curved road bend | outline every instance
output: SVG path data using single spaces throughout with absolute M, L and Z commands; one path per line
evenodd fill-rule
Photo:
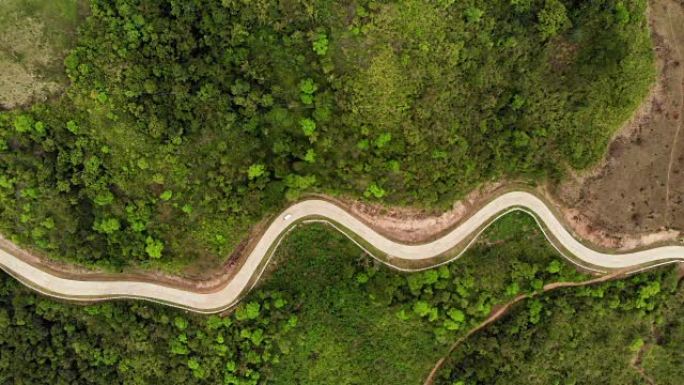
M 442 237 L 431 242 L 417 245 L 408 245 L 395 242 L 378 233 L 340 207 L 323 200 L 307 200 L 292 205 L 270 224 L 233 278 L 223 287 L 211 293 L 199 293 L 149 282 L 109 280 L 105 281 L 69 279 L 56 276 L 40 269 L 7 252 L 0 250 L 0 267 L 28 286 L 47 295 L 71 300 L 88 301 L 122 298 L 145 299 L 202 313 L 219 312 L 235 304 L 258 278 L 267 262 L 284 234 L 298 221 L 315 218 L 329 219 L 359 237 L 379 251 L 388 255 L 394 260 L 411 261 L 428 260 L 439 256 L 469 240 L 471 235 L 479 233 L 491 220 L 512 209 L 520 209 L 534 214 L 545 227 L 544 232 L 551 241 L 565 248 L 563 252 L 586 264 L 609 270 L 618 269 L 639 269 L 665 263 L 684 261 L 684 246 L 664 246 L 639 251 L 617 254 L 600 252 L 587 247 L 572 236 L 541 199 L 530 193 L 518 191 L 503 194 L 487 204 L 460 225 Z M 461 253 L 451 259 L 458 258 Z

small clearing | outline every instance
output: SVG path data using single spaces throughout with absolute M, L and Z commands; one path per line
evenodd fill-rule
M 44 100 L 63 89 L 67 82 L 64 72 L 63 60 L 68 50 L 74 45 L 76 28 L 86 9 L 79 0 L 2 0 L 0 4 L 0 67 L 4 70 L 0 71 L 0 110 L 13 108 Z
M 559 184 L 553 193 L 566 205 L 583 214 L 591 225 L 611 233 L 629 234 L 637 236 L 658 232 L 681 231 L 684 227 L 684 138 L 679 134 L 682 116 L 684 73 L 684 58 L 679 47 L 684 43 L 684 9 L 680 3 L 672 0 L 652 0 L 649 15 L 659 75 L 657 82 L 649 97 L 632 119 L 610 145 L 605 161 L 589 172 L 578 174 Z

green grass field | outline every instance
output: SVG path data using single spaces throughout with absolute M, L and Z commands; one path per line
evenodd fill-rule
M 76 44 L 76 29 L 86 10 L 85 3 L 79 0 L 5 0 L 0 3 L 0 66 L 3 70 L 0 74 L 0 108 L 10 108 L 28 103 L 34 100 L 41 100 L 63 88 L 67 82 L 63 62 L 67 50 Z
M 393 309 L 385 304 L 374 302 L 354 278 L 358 263 L 369 263 L 368 257 L 342 237 L 318 226 L 298 231 L 289 239 L 280 256 L 277 270 L 264 286 L 301 295 L 299 326 L 287 339 L 288 355 L 276 368 L 270 382 L 274 384 L 417 384 L 431 366 L 445 351 L 445 347 L 437 344 L 431 330 L 418 319 L 402 321 L 397 318 Z

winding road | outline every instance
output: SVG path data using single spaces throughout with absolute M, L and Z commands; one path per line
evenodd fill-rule
M 74 279 L 59 277 L 30 264 L 18 256 L 0 249 L 0 266 L 7 272 L 28 286 L 47 295 L 75 301 L 92 301 L 122 298 L 144 299 L 182 308 L 201 313 L 213 313 L 222 311 L 234 305 L 255 285 L 283 237 L 298 224 L 315 221 L 327 222 L 346 235 L 375 258 L 400 270 L 419 270 L 449 262 L 459 257 L 485 228 L 499 217 L 511 211 L 520 210 L 532 214 L 549 240 L 565 257 L 584 268 L 601 272 L 618 269 L 641 270 L 668 263 L 684 262 L 684 246 L 664 246 L 624 253 L 603 252 L 588 247 L 574 237 L 564 226 L 543 200 L 531 193 L 522 191 L 516 191 L 503 194 L 492 200 L 459 225 L 440 238 L 427 243 L 412 245 L 402 244 L 383 236 L 342 208 L 326 200 L 312 199 L 293 204 L 272 221 L 246 257 L 232 278 L 222 287 L 207 293 L 188 290 L 152 282 L 121 280 L 104 280 Z

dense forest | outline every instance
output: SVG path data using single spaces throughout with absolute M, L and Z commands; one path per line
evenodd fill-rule
M 297 325 L 297 318 L 292 313 L 291 302 L 284 292 L 255 293 L 249 302 L 242 304 L 230 317 L 208 316 L 191 316 L 180 311 L 145 303 L 108 303 L 86 306 L 60 304 L 30 292 L 3 274 L 0 285 L 0 382 L 7 384 L 151 384 L 156 383 L 179 384 L 257 384 L 270 365 L 279 361 L 282 354 L 277 345 L 277 339 Z
M 493 325 L 464 343 L 453 355 L 437 384 L 449 385 L 548 384 L 566 385 L 585 384 L 653 384 L 670 385 L 681 384 L 684 373 L 684 355 L 681 350 L 684 333 L 683 309 L 684 292 L 678 283 L 680 279 L 676 274 L 660 272 L 640 275 L 627 280 L 608 283 L 597 286 L 561 290 L 531 301 L 519 307 L 503 321 Z
M 263 288 L 291 293 L 301 299 L 298 316 L 298 326 L 287 336 L 289 355 L 273 368 L 272 381 L 276 384 L 421 384 L 437 360 L 446 353 L 450 344 L 484 320 L 495 307 L 523 293 L 533 293 L 548 282 L 587 280 L 587 275 L 578 273 L 572 265 L 561 259 L 546 241 L 531 217 L 520 214 L 507 216 L 487 231 L 473 249 L 456 262 L 421 272 L 406 274 L 399 273 L 370 258 L 344 237 L 319 226 L 296 231 L 284 242 L 282 251 L 274 261 L 276 267 Z
M 390 203 L 442 208 L 484 181 L 502 177 L 555 178 L 569 167 L 583 168 L 600 158 L 608 139 L 641 100 L 654 76 L 651 44 L 645 16 L 646 0 L 530 0 L 486 1 L 482 0 L 318 1 L 314 0 L 186 1 L 91 0 L 89 15 L 80 26 L 77 43 L 63 62 L 71 84 L 64 95 L 47 103 L 0 113 L 0 231 L 17 243 L 31 245 L 53 257 L 114 270 L 131 265 L 176 269 L 198 260 L 218 262 L 232 251 L 253 223 L 287 202 L 310 192 L 341 194 Z
M 497 223 L 462 259 L 442 267 L 411 274 L 397 273 L 371 259 L 345 237 L 321 225 L 299 228 L 286 240 L 276 256 L 274 269 L 259 289 L 251 294 L 230 314 L 204 316 L 141 301 L 116 301 L 84 306 L 58 302 L 36 294 L 9 277 L 0 275 L 0 382 L 20 384 L 220 384 L 233 385 L 278 384 L 421 384 L 437 360 L 446 354 L 451 344 L 481 322 L 493 308 L 522 293 L 537 293 L 545 283 L 588 279 L 555 254 L 529 216 L 513 215 Z M 494 384 L 498 383 L 567 384 L 596 383 L 639 384 L 639 373 L 629 368 L 630 359 L 640 354 L 639 365 L 660 384 L 678 384 L 681 377 L 682 295 L 673 269 L 664 269 L 619 281 L 539 295 L 520 304 L 508 318 L 492 325 L 470 339 L 454 353 L 438 380 L 445 384 Z
M 561 177 L 568 169 L 587 167 L 600 158 L 609 138 L 640 102 L 654 78 L 652 50 L 646 19 L 647 0 L 340 0 L 90 0 L 75 42 L 62 63 L 69 85 L 63 95 L 30 106 L 2 95 L 2 106 L 23 106 L 0 112 L 0 232 L 9 239 L 51 257 L 114 271 L 133 266 L 178 270 L 193 263 L 216 264 L 232 252 L 253 224 L 287 203 L 313 192 L 440 209 L 483 182 L 505 177 L 535 181 Z M 141 301 L 117 301 L 79 306 L 42 297 L 5 275 L 0 275 L 0 383 L 53 384 L 419 384 L 455 341 L 483 322 L 498 307 L 521 295 L 529 295 L 504 318 L 464 341 L 449 357 L 436 380 L 441 385 L 514 384 L 679 384 L 683 375 L 684 295 L 676 269 L 665 268 L 616 281 L 543 293 L 547 283 L 585 281 L 592 278 L 558 256 L 529 215 L 511 214 L 496 222 L 459 261 L 417 273 L 397 273 L 367 256 L 352 241 L 322 225 L 301 226 L 283 241 L 263 282 L 240 305 L 225 314 L 204 316 Z M 60 24 L 71 26 L 79 20 L 81 2 L 61 0 L 53 8 L 71 10 Z M 0 52 L 14 52 L 8 32 L 0 42 Z M 66 46 L 66 34 L 54 35 L 56 47 Z M 12 7 L 38 7 L 36 2 L 12 2 Z M 14 30 L 5 17 L 0 19 L 4 31 Z M 21 55 L 10 63 L 35 63 Z

